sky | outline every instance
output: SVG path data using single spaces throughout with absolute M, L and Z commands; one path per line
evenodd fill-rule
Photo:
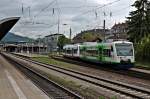
M 40 36 L 43 37 L 51 34 L 58 33 L 58 22 L 59 24 L 59 33 L 66 35 L 68 37 L 70 29 L 71 27 L 72 33 L 72 37 L 81 32 L 82 31 L 89 29 L 93 29 L 102 28 L 103 24 L 103 20 L 106 20 L 106 28 L 110 28 L 116 23 L 120 23 L 125 21 L 127 16 L 129 16 L 129 12 L 133 10 L 134 8 L 130 6 L 136 1 L 134 0 L 0 0 L 0 20 L 5 18 L 12 17 L 21 17 L 21 18 L 17 24 L 12 28 L 10 32 L 12 32 L 16 34 L 33 38 L 36 38 Z

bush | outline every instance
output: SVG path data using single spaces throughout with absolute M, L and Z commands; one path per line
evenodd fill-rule
M 135 46 L 135 52 L 136 60 L 139 61 L 145 61 L 149 62 L 150 60 L 150 36 L 147 37 L 142 39 L 144 40 L 140 41 L 142 42 L 137 44 Z

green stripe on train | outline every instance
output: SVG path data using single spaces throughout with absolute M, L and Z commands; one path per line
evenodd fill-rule
M 105 59 L 109 57 L 103 57 L 103 61 L 99 60 L 99 58 L 98 57 L 86 56 L 81 56 L 80 58 L 83 60 L 94 62 L 100 62 L 104 63 L 107 62 L 108 63 L 109 62 L 113 64 L 118 64 L 120 62 L 116 62 L 110 61 L 107 59 Z

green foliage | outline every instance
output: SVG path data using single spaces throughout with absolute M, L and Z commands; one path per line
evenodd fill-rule
M 99 99 L 105 99 L 105 97 L 104 96 L 100 96 Z M 115 95 L 114 97 L 110 98 L 111 99 L 117 99 Z
M 58 38 L 58 43 L 57 44 L 59 48 L 59 50 L 62 50 L 64 45 L 72 42 L 71 41 L 71 40 L 67 38 L 63 35 Z
M 137 62 L 138 61 L 145 61 L 149 62 L 150 60 L 150 35 L 146 37 L 144 37 L 141 41 L 141 43 L 136 44 L 135 51 L 136 49 L 135 53 Z
M 130 12 L 127 23 L 128 23 L 128 28 L 129 40 L 135 43 L 135 55 L 136 61 L 141 62 L 149 62 L 150 60 L 150 1 L 146 0 L 136 0 L 134 4 L 131 6 L 133 6 L 137 9 L 134 11 Z
M 97 30 L 94 29 L 92 30 L 80 31 L 82 32 L 78 34 L 73 38 L 73 42 L 75 43 L 88 42 L 95 42 L 93 41 L 101 42 L 102 41 L 104 37 L 103 36 L 103 32 L 105 32 L 101 29 L 97 29 Z M 107 29 L 107 31 L 108 31 L 108 30 Z
M 128 23 L 128 27 L 129 31 L 128 32 L 129 36 L 129 40 L 133 42 L 140 42 L 144 36 L 145 37 L 148 36 L 149 32 L 150 33 L 150 9 L 149 5 L 150 7 L 150 2 L 147 0 L 138 0 L 131 6 L 133 6 L 137 9 L 134 11 L 130 12 L 127 23 Z
M 92 35 L 92 33 L 85 33 L 82 37 L 83 40 L 86 41 L 90 41 L 95 39 L 95 36 Z
M 105 99 L 105 97 L 104 96 L 100 96 L 99 99 Z
M 117 97 L 115 96 L 110 99 L 117 99 Z

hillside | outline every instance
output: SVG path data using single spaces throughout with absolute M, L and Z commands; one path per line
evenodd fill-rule
M 23 42 L 21 41 L 26 42 L 33 40 L 31 38 L 20 36 L 10 32 L 9 31 L 1 41 L 4 42 Z
M 86 42 L 90 42 L 100 40 L 100 41 L 103 40 L 104 36 L 103 38 L 104 32 L 104 30 L 102 29 L 92 29 L 94 30 L 81 31 L 81 33 L 77 34 L 73 39 L 73 43 L 77 43 Z M 107 29 L 106 32 L 108 31 Z

